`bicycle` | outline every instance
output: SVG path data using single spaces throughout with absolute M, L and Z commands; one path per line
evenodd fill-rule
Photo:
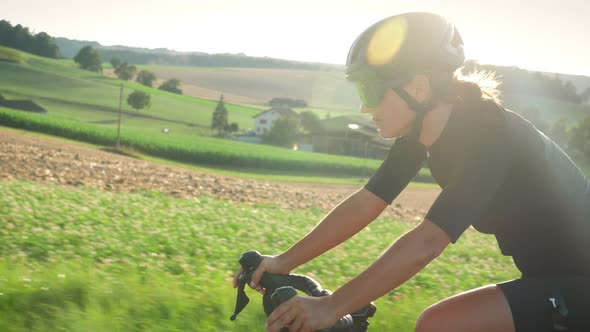
M 282 303 L 297 295 L 297 290 L 303 292 L 309 296 L 318 297 L 330 295 L 331 291 L 323 289 L 319 283 L 310 277 L 295 274 L 283 275 L 264 273 L 259 283 L 265 290 L 263 297 L 263 306 L 267 317 Z M 239 260 L 243 272 L 238 276 L 238 286 L 235 310 L 230 320 L 235 320 L 237 316 L 246 306 L 250 302 L 245 292 L 245 285 L 251 282 L 252 275 L 263 258 L 258 251 L 249 251 L 244 253 Z M 374 316 L 377 309 L 373 301 L 362 308 L 341 318 L 334 326 L 328 329 L 324 329 L 316 332 L 363 332 L 367 331 L 369 324 L 368 319 Z M 283 328 L 280 332 L 288 332 L 288 328 Z

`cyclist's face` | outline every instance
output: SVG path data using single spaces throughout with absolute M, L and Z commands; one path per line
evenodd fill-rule
M 416 114 L 409 108 L 407 104 L 394 90 L 389 88 L 385 92 L 381 101 L 378 105 L 372 108 L 368 108 L 364 104 L 361 109 L 362 113 L 372 114 L 372 119 L 376 124 L 378 126 L 380 135 L 384 138 L 394 138 L 406 135 L 410 132 L 412 122 Z

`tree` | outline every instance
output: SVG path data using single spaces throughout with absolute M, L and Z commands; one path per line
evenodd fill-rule
M 590 161 L 590 115 L 577 123 L 574 127 L 570 129 L 571 135 L 570 141 L 568 145 L 571 151 L 573 149 L 574 154 L 579 157 L 585 162 Z
M 321 129 L 321 121 L 318 115 L 315 113 L 311 111 L 304 111 L 300 113 L 300 117 L 301 125 L 302 129 L 310 133 L 317 131 Z
M 3 45 L 30 53 L 36 54 L 41 56 L 53 58 L 58 58 L 61 56 L 60 51 L 56 44 L 53 43 L 53 38 L 43 31 L 37 34 L 31 33 L 29 29 L 19 24 L 13 27 L 7 20 L 0 20 L 0 45 Z
M 212 118 L 211 129 L 217 130 L 217 136 L 225 136 L 228 126 L 228 112 L 226 108 L 224 102 L 224 98 L 222 94 L 220 99 L 213 113 Z
M 232 123 L 227 126 L 226 127 L 225 131 L 228 133 L 238 132 L 237 131 L 239 130 L 239 126 L 238 123 L 234 123 L 236 122 Z
M 269 105 L 273 107 L 298 107 L 302 108 L 307 107 L 307 103 L 305 100 L 288 98 L 275 97 L 269 101 Z
M 582 102 L 589 102 L 590 100 L 590 87 L 588 87 L 582 92 L 580 96 L 582 100 Z
M 182 94 L 182 90 L 180 88 L 180 84 L 181 84 L 180 80 L 173 78 L 162 83 L 158 88 L 158 89 L 168 91 L 173 93 Z
M 149 94 L 141 91 L 135 91 L 129 95 L 127 99 L 127 103 L 133 108 L 137 111 L 146 107 L 150 108 L 151 104 L 151 98 Z
M 568 119 L 563 117 L 562 117 L 555 121 L 547 134 L 547 135 L 563 149 L 568 151 L 568 145 L 571 138 L 571 135 L 569 131 L 568 124 Z
M 284 117 L 278 119 L 274 122 L 273 126 L 269 131 L 262 135 L 262 142 L 268 144 L 287 147 L 292 147 L 297 140 L 297 136 L 299 128 L 299 122 L 297 118 L 293 117 Z
M 122 62 L 122 60 L 120 58 L 116 57 L 112 57 L 110 61 L 111 66 L 112 64 L 113 69 L 116 69 Z
M 139 83 L 145 86 L 152 87 L 153 83 L 156 79 L 156 77 L 154 73 L 146 70 L 141 70 L 138 74 L 136 80 Z
M 80 65 L 78 66 L 82 69 L 102 73 L 101 58 L 99 52 L 90 46 L 86 46 L 81 48 L 74 58 L 74 61 Z
M 119 79 L 128 81 L 129 80 L 133 79 L 137 71 L 137 69 L 135 65 L 130 65 L 126 62 L 122 62 L 115 70 L 115 73 Z
M 520 113 L 523 117 L 530 121 L 535 127 L 544 133 L 547 133 L 550 127 L 548 122 L 545 119 L 542 113 L 537 108 L 533 107 L 525 107 Z
M 52 41 L 52 37 L 45 32 L 41 32 L 33 36 L 33 43 L 31 49 L 32 53 L 42 56 L 50 58 L 59 58 L 61 55 L 59 48 Z

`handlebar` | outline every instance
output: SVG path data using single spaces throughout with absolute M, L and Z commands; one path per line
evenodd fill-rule
M 313 279 L 306 276 L 293 274 L 287 275 L 280 275 L 264 273 L 260 281 L 260 285 L 266 290 L 263 296 L 263 305 L 266 315 L 269 316 L 275 308 L 297 294 L 296 289 L 305 293 L 310 296 L 317 297 L 326 296 L 331 294 L 331 292 L 322 288 L 318 282 Z M 243 272 L 238 276 L 238 290 L 234 314 L 229 318 L 233 321 L 250 301 L 245 292 L 245 285 L 251 282 L 252 275 L 262 260 L 260 253 L 256 251 L 249 251 L 243 253 L 239 261 L 242 267 Z M 369 325 L 368 318 L 373 317 L 376 311 L 376 306 L 372 303 L 370 303 L 358 311 L 341 318 L 334 327 L 322 330 L 319 332 L 362 332 L 366 331 Z M 287 331 L 286 328 L 281 331 Z

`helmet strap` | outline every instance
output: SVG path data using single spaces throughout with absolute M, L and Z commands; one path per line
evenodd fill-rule
M 435 105 L 433 102 L 425 103 L 424 104 L 420 103 L 413 97 L 409 94 L 401 87 L 394 87 L 393 90 L 409 105 L 410 109 L 414 111 L 416 115 L 412 127 L 412 129 L 408 136 L 410 140 L 418 141 L 420 136 L 421 131 L 424 118 L 427 113 L 433 109 L 434 109 Z

